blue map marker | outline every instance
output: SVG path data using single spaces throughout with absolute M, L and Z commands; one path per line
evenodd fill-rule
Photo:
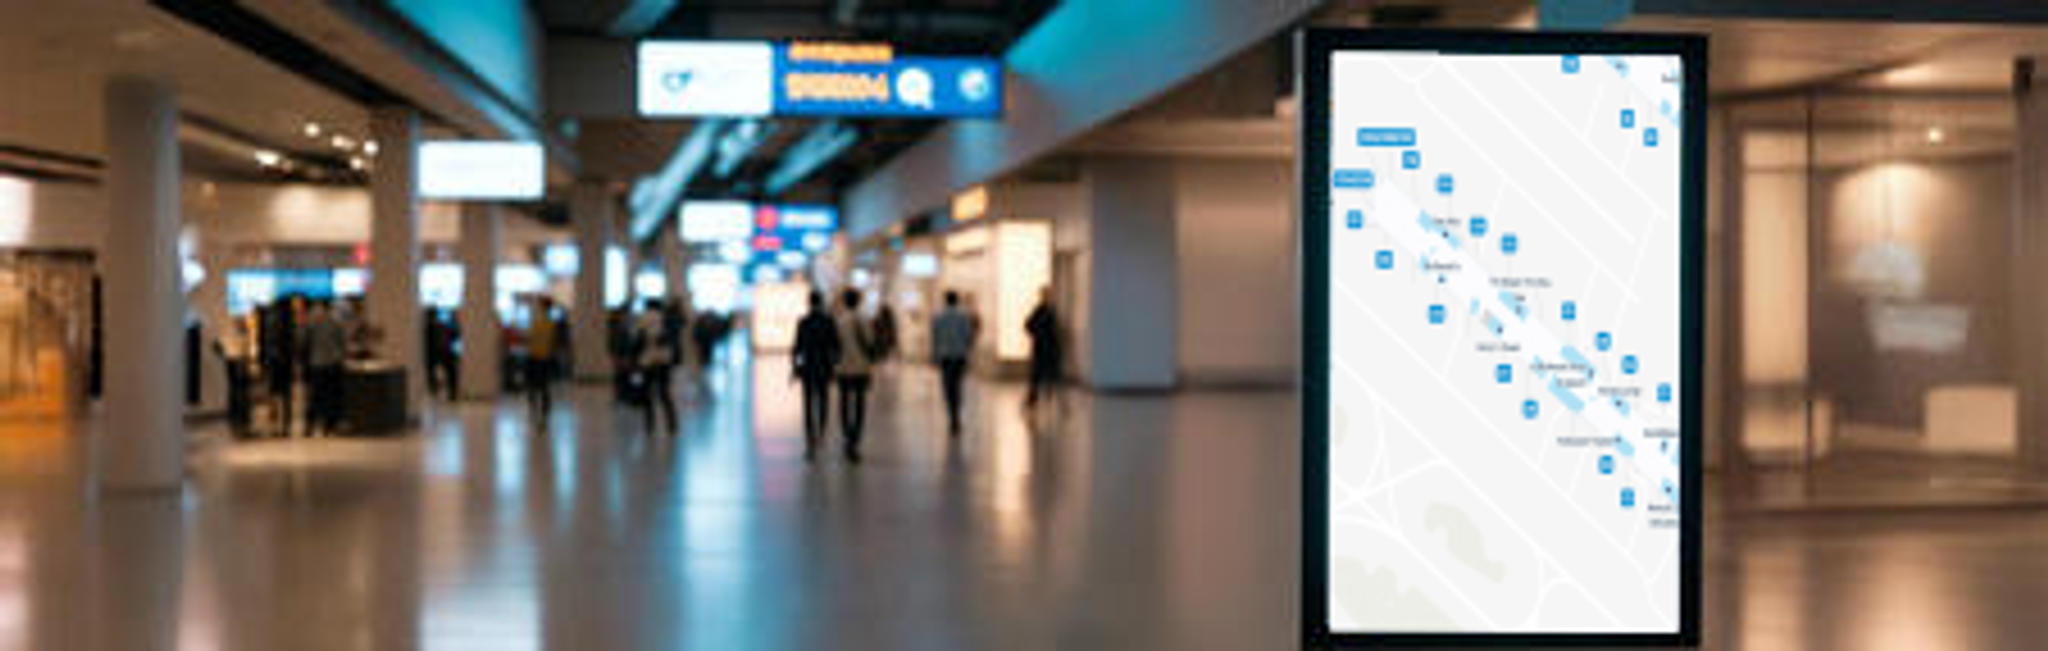
M 1566 321 L 1575 321 L 1577 314 L 1575 301 L 1564 301 L 1561 307 L 1561 318 Z
M 1576 74 L 1580 68 L 1580 58 L 1576 55 L 1565 55 L 1562 60 L 1561 65 L 1563 74 Z
M 1525 419 L 1532 420 L 1537 418 L 1539 411 L 1539 407 L 1538 402 L 1532 399 L 1528 399 L 1523 402 L 1521 411 Z
M 1354 230 L 1361 229 L 1364 224 L 1364 219 L 1362 211 L 1354 209 L 1346 212 L 1346 224 L 1348 228 Z
M 1598 469 L 1600 474 L 1605 475 L 1609 475 L 1613 474 L 1614 466 L 1614 461 L 1612 455 L 1602 455 L 1598 461 Z
M 1437 193 L 1447 195 L 1452 194 L 1454 188 L 1454 184 L 1452 175 L 1448 173 L 1442 173 L 1437 177 L 1436 184 Z
M 1623 109 L 1620 114 L 1620 124 L 1622 129 L 1632 129 L 1635 125 L 1635 114 L 1633 109 Z
M 1643 139 L 1645 147 L 1655 148 L 1658 144 L 1658 132 L 1656 128 L 1652 127 L 1643 130 Z
M 1486 234 L 1488 226 L 1488 220 L 1482 216 L 1473 216 L 1469 221 L 1469 231 L 1471 236 L 1475 238 L 1482 237 Z
M 1445 322 L 1446 310 L 1442 304 L 1433 304 L 1429 306 L 1428 313 L 1429 323 L 1433 325 L 1439 325 Z
M 1335 187 L 1342 189 L 1371 189 L 1375 183 L 1375 174 L 1369 169 L 1343 169 L 1335 171 L 1334 182 Z
M 1407 150 L 1402 153 L 1402 168 L 1410 170 L 1419 169 L 1421 162 L 1421 157 L 1419 151 L 1413 150 Z
M 1609 332 L 1602 331 L 1596 334 L 1595 341 L 1597 351 L 1605 352 L 1610 350 L 1612 346 L 1612 338 Z
M 1504 254 L 1509 255 L 1514 255 L 1518 250 L 1519 246 L 1518 236 L 1514 234 L 1511 233 L 1502 235 L 1501 242 L 1501 249 Z
M 1512 365 L 1503 363 L 1498 365 L 1495 370 L 1495 377 L 1497 382 L 1504 384 L 1511 382 L 1512 376 Z
M 1638 363 L 1637 358 L 1633 355 L 1625 355 L 1622 360 L 1622 369 L 1625 374 L 1632 375 L 1636 374 L 1638 367 Z
M 1620 495 L 1620 504 L 1623 509 L 1632 508 L 1635 504 L 1635 491 L 1631 488 L 1623 488 Z
M 1394 253 L 1390 250 L 1382 250 L 1377 252 L 1375 256 L 1375 263 L 1377 268 L 1383 270 L 1389 270 L 1393 268 L 1394 264 Z
M 1657 388 L 1657 398 L 1659 402 L 1666 403 L 1670 403 L 1673 398 L 1672 387 L 1670 383 L 1660 383 Z

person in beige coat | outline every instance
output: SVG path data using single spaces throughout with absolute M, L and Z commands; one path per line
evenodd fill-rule
M 866 400 L 872 382 L 873 366 L 881 351 L 881 343 L 878 339 L 871 321 L 860 313 L 862 298 L 860 291 L 849 289 L 842 293 L 842 307 L 835 320 L 840 338 L 840 353 L 837 361 L 836 374 L 840 392 L 841 422 L 844 441 L 844 454 L 848 461 L 858 463 L 861 459 L 860 448 L 866 411 Z

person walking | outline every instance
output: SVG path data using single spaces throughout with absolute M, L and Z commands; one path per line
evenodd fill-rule
M 874 366 L 882 349 L 871 322 L 860 313 L 862 295 L 858 290 L 848 289 L 842 293 L 842 308 L 836 319 L 841 344 L 837 368 L 837 378 L 840 395 L 840 413 L 845 459 L 856 464 L 861 461 L 860 445 L 863 437 L 867 395 L 871 387 Z
M 1051 303 L 1050 289 L 1041 289 L 1039 302 L 1026 319 L 1025 328 L 1031 340 L 1029 380 L 1029 388 L 1026 403 L 1027 407 L 1036 405 L 1043 396 L 1051 393 L 1053 384 L 1059 380 L 1062 348 L 1058 320 Z
M 873 332 L 877 346 L 877 352 L 873 361 L 879 364 L 893 357 L 896 351 L 899 336 L 897 319 L 894 311 L 885 300 L 879 304 L 873 322 Z
M 931 355 L 940 372 L 944 400 L 948 418 L 948 435 L 957 437 L 962 429 L 961 413 L 963 397 L 963 382 L 978 333 L 975 321 L 961 308 L 959 293 L 948 290 L 944 295 L 944 306 L 933 322 L 931 332 Z
M 347 334 L 325 302 L 312 304 L 303 338 L 305 351 L 308 403 L 305 418 L 305 430 L 308 436 L 326 435 L 331 436 L 338 433 L 341 417 L 342 366 L 347 356 Z
M 804 456 L 807 462 L 815 460 L 815 450 L 828 425 L 830 410 L 830 387 L 841 352 L 837 327 L 825 308 L 823 294 L 813 290 L 808 297 L 808 313 L 799 320 L 792 349 L 792 380 L 801 383 L 805 441 Z
M 662 301 L 650 301 L 637 320 L 634 334 L 638 371 L 642 379 L 643 404 L 647 427 L 652 432 L 674 433 L 677 427 L 677 420 L 671 388 L 673 371 L 678 358 L 677 337 L 671 335 L 669 322 Z M 666 415 L 667 429 L 661 429 L 657 415 Z
M 446 310 L 428 310 L 424 315 L 427 355 L 427 377 L 431 395 L 445 396 L 448 401 L 458 400 L 460 393 L 460 359 L 457 350 L 461 331 Z
M 553 313 L 553 301 L 545 295 L 537 299 L 530 314 L 526 337 L 527 359 L 524 386 L 530 411 L 536 419 L 544 419 L 552 407 L 552 385 L 557 354 L 561 337 Z

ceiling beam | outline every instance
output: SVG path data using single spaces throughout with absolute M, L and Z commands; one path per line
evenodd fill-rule
M 628 0 L 628 4 L 619 10 L 606 29 L 606 33 L 611 36 L 628 38 L 641 36 L 649 32 L 672 12 L 676 8 L 677 0 Z

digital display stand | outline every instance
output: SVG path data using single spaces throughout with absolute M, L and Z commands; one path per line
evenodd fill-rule
M 1699 640 L 1701 381 L 1703 314 L 1705 40 L 1699 37 L 1592 33 L 1353 31 L 1307 30 L 1297 41 L 1303 252 L 1304 644 L 1314 648 L 1375 646 L 1692 645 Z

